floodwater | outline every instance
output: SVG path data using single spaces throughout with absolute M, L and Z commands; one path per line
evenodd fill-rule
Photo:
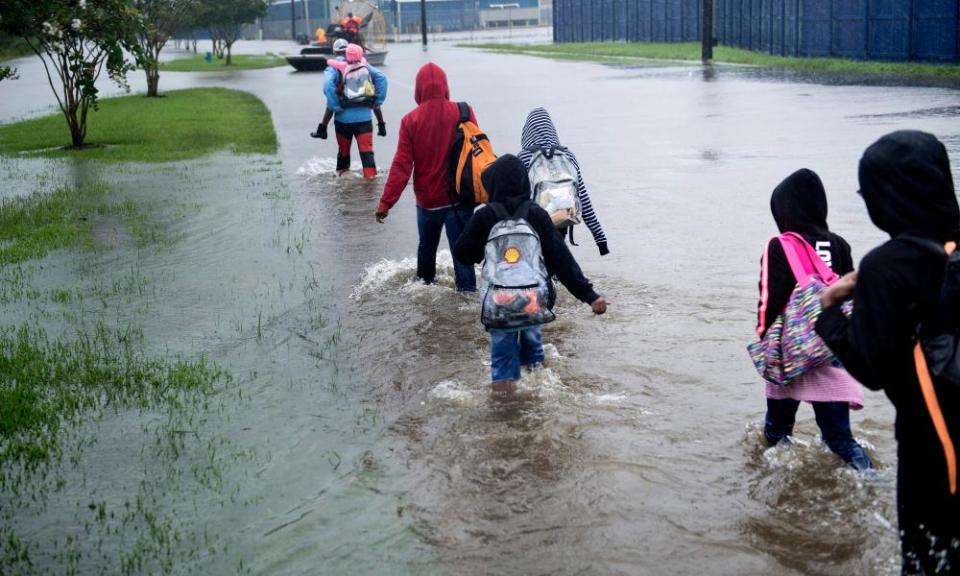
M 308 138 L 322 111 L 320 77 L 284 69 L 203 75 L 165 73 L 160 88 L 224 85 L 253 91 L 270 107 L 280 142 L 279 158 L 218 155 L 179 166 L 73 167 L 27 159 L 3 161 L 10 194 L 23 192 L 39 174 L 105 179 L 122 196 L 155 201 L 168 242 L 143 250 L 122 242 L 87 256 L 51 254 L 34 281 L 41 285 L 136 277 L 137 296 L 98 297 L 83 314 L 141 324 L 150 351 L 211 359 L 232 374 L 235 382 L 173 431 L 162 413 L 109 411 L 75 436 L 81 448 L 55 470 L 59 479 L 33 504 L 1 491 L 2 521 L 29 545 L 36 571 L 306 574 L 896 574 L 899 568 L 894 500 L 893 412 L 881 394 L 868 393 L 865 409 L 852 415 L 855 433 L 871 450 L 879 470 L 864 476 L 846 468 L 820 443 L 810 408 L 801 408 L 795 444 L 767 450 L 762 442 L 763 388 L 744 350 L 752 336 L 759 258 L 765 239 L 776 232 L 767 206 L 770 190 L 800 166 L 817 170 L 828 189 L 831 228 L 848 238 L 857 259 L 882 240 L 856 194 L 856 164 L 863 149 L 882 134 L 904 127 L 937 133 L 960 169 L 960 92 L 949 89 L 862 85 L 744 68 L 630 67 L 486 54 L 439 44 L 426 53 L 409 44 L 393 48 L 384 69 L 392 82 L 385 111 L 390 135 L 375 142 L 382 177 L 372 183 L 333 175 L 335 143 Z M 545 369 L 524 376 L 516 402 L 490 400 L 488 339 L 480 327 L 477 299 L 453 292 L 449 253 L 441 253 L 441 280 L 433 287 L 414 282 L 415 212 L 410 189 L 382 226 L 372 219 L 403 113 L 411 108 L 414 72 L 429 59 L 447 69 L 453 98 L 470 102 L 499 153 L 516 151 L 525 115 L 536 105 L 551 111 L 563 142 L 576 151 L 612 253 L 601 259 L 584 229 L 573 252 L 611 306 L 604 318 L 562 293 L 556 322 L 543 329 L 548 356 Z M 0 121 L 33 113 L 50 98 L 24 62 L 19 83 L 0 84 Z M 4 306 L 4 325 L 40 316 L 51 305 L 41 299 Z M 137 510 L 91 522 L 99 501 L 111 512 L 134 500 Z M 172 432 L 187 437 L 171 451 L 162 440 Z

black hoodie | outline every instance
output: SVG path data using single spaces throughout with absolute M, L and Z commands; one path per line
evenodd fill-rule
M 798 233 L 820 254 L 822 259 L 840 276 L 853 270 L 853 262 L 850 247 L 842 237 L 829 231 L 827 223 L 827 198 L 822 182 L 816 173 L 807 169 L 800 169 L 783 180 L 774 190 L 771 197 L 771 211 L 781 233 L 790 232 Z M 757 311 L 764 316 L 758 318 L 758 332 L 762 335 L 785 307 L 797 283 L 778 237 L 769 242 L 767 250 L 767 266 L 761 268 L 760 292 L 761 296 Z
M 538 235 L 548 273 L 556 276 L 573 295 L 585 303 L 591 303 L 599 297 L 573 257 L 557 231 L 548 213 L 532 201 L 527 217 L 529 224 Z M 530 184 L 525 166 L 516 156 L 507 154 L 499 158 L 483 172 L 482 181 L 491 201 L 503 204 L 511 214 L 524 202 L 529 201 Z M 465 263 L 479 263 L 483 261 L 485 247 L 490 231 L 500 219 L 489 206 L 484 206 L 474 213 L 454 246 L 453 254 L 456 259 Z
M 867 387 L 884 391 L 897 409 L 896 434 L 898 441 L 898 498 L 901 530 L 906 532 L 904 550 L 924 550 L 925 531 L 960 538 L 960 498 L 949 494 L 944 454 L 923 399 L 912 355 L 918 325 L 933 313 L 943 280 L 946 256 L 900 238 L 906 233 L 942 242 L 958 236 L 960 217 L 946 150 L 933 135 L 916 131 L 899 131 L 885 136 L 865 150 L 859 169 L 860 187 L 871 218 L 878 227 L 890 234 L 892 239 L 867 254 L 862 260 L 854 295 L 853 317 L 847 319 L 836 305 L 822 312 L 815 328 L 851 374 Z M 960 440 L 960 389 L 938 385 L 937 395 L 953 441 Z

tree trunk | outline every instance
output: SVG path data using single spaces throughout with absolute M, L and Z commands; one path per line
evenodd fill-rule
M 77 107 L 70 107 L 65 113 L 71 135 L 72 147 L 76 149 L 82 148 L 85 140 L 85 127 L 81 126 L 81 123 L 77 116 L 78 115 L 78 111 Z
M 147 82 L 147 97 L 158 97 L 159 70 L 154 65 L 145 69 Z
M 158 97 L 158 87 L 160 75 L 159 72 L 159 57 L 163 47 L 163 43 L 155 43 L 147 47 L 150 53 L 151 59 L 144 67 L 147 81 L 147 97 Z
M 232 65 L 232 43 L 227 43 L 226 46 L 226 60 L 225 65 L 228 65 L 226 66 Z

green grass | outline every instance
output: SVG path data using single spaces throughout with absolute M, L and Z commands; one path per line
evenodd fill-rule
M 10 36 L 0 33 L 0 62 L 4 62 L 9 60 L 34 54 L 24 40 L 20 38 Z
M 30 153 L 50 157 L 79 157 L 107 161 L 167 162 L 194 159 L 225 148 L 238 153 L 274 153 L 278 146 L 269 111 L 259 98 L 245 92 L 221 88 L 199 88 L 161 93 L 161 98 L 149 98 L 139 95 L 105 99 L 100 102 L 98 111 L 92 111 L 88 120 L 87 147 L 82 150 L 67 149 L 70 143 L 70 135 L 64 118 L 60 113 L 0 126 L 0 154 Z
M 58 438 L 65 424 L 75 422 L 93 409 L 129 407 L 143 409 L 159 406 L 183 407 L 195 399 L 200 401 L 220 383 L 229 382 L 229 376 L 204 360 L 190 361 L 179 359 L 171 361 L 144 358 L 141 352 L 142 334 L 131 331 L 112 331 L 99 323 L 91 334 L 81 333 L 73 341 L 51 340 L 42 329 L 26 327 L 0 329 L 0 486 L 13 479 L 3 475 L 4 468 L 15 461 L 28 468 L 47 462 L 60 453 Z
M 26 196 L 0 200 L 0 266 L 19 263 L 44 256 L 51 251 L 68 248 L 90 248 L 95 245 L 91 233 L 93 221 L 99 217 L 116 217 L 140 244 L 155 235 L 143 211 L 133 201 L 111 202 L 108 197 L 106 185 L 100 183 L 86 186 L 81 190 L 68 187 L 59 188 L 49 193 L 36 193 Z
M 231 65 L 227 66 L 224 59 L 213 58 L 212 62 L 206 62 L 203 54 L 197 54 L 190 57 L 162 62 L 160 66 L 160 71 L 183 72 L 204 72 L 234 70 L 251 70 L 278 67 L 288 65 L 284 57 L 271 53 L 266 55 L 233 55 Z
M 846 73 L 907 78 L 924 78 L 960 84 L 960 65 L 907 62 L 891 62 L 865 61 L 836 58 L 799 58 L 775 56 L 737 48 L 719 46 L 714 49 L 714 62 L 792 69 L 821 73 Z M 700 61 L 702 46 L 698 43 L 571 43 L 565 44 L 531 45 L 505 44 L 462 44 L 461 46 L 496 52 L 531 55 L 562 59 L 614 62 L 651 59 L 655 60 Z

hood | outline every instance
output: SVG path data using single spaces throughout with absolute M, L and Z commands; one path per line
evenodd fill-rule
M 432 63 L 428 63 L 421 67 L 416 76 L 415 95 L 415 100 L 418 105 L 426 100 L 435 99 L 449 99 L 449 92 L 446 74 L 440 67 Z
M 827 217 L 828 208 L 825 190 L 821 180 L 816 173 L 808 169 L 799 169 L 781 182 L 773 191 L 770 202 L 772 215 L 781 233 L 794 232 L 803 235 L 824 235 L 828 232 Z
M 530 198 L 530 186 L 526 167 L 520 159 L 510 153 L 500 157 L 483 171 L 481 178 L 483 185 L 487 191 L 491 202 L 498 202 L 506 205 L 508 209 L 513 209 L 524 201 Z
M 934 135 L 925 132 L 907 130 L 894 132 L 883 137 L 866 149 L 859 163 L 860 192 L 864 199 L 871 219 L 876 226 L 894 237 L 905 233 L 909 233 L 935 239 L 941 242 L 960 236 L 960 211 L 954 189 L 949 160 L 945 147 Z
M 351 64 L 361 62 L 364 58 L 364 49 L 360 46 L 356 44 L 349 44 L 346 49 L 346 61 Z
M 544 108 L 536 108 L 529 113 L 521 134 L 521 147 L 525 149 L 552 148 L 560 146 L 559 139 L 555 127 L 549 114 Z

